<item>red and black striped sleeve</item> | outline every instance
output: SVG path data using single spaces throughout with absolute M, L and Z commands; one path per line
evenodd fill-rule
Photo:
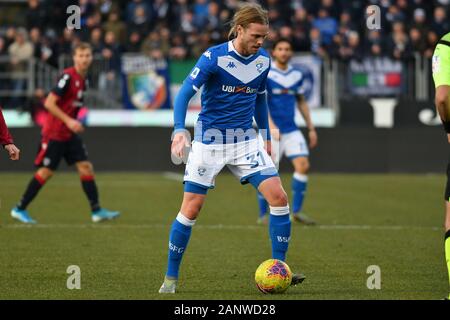
M 13 143 L 13 139 L 6 125 L 6 123 L 3 116 L 1 108 L 0 109 L 0 144 L 4 146 Z

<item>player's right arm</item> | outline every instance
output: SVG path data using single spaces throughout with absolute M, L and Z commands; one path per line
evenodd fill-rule
M 190 100 L 204 83 L 208 80 L 215 70 L 215 64 L 211 51 L 207 50 L 200 58 L 188 77 L 184 80 L 183 84 L 174 102 L 174 126 L 173 139 L 171 148 L 171 152 L 178 157 L 182 158 L 184 154 L 185 147 L 189 147 L 190 143 L 188 133 L 185 127 L 185 121 L 188 105 Z
M 48 95 L 44 104 L 45 108 L 53 115 L 64 123 L 72 132 L 76 133 L 80 133 L 84 131 L 83 125 L 77 120 L 72 118 L 59 108 L 57 104 L 58 99 L 60 99 L 68 89 L 70 80 L 70 75 L 64 73 L 59 80 L 57 85 Z
M 18 160 L 19 158 L 20 150 L 14 145 L 12 137 L 6 125 L 6 123 L 3 117 L 3 115 L 0 108 L 0 143 L 5 149 L 9 154 L 11 160 Z

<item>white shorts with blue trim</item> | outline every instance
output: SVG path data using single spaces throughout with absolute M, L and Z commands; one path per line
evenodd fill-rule
M 292 160 L 298 157 L 309 157 L 309 151 L 307 143 L 303 135 L 300 130 L 296 130 L 283 135 L 282 133 L 279 141 L 272 139 L 272 152 L 274 161 L 278 165 L 283 155 Z
M 271 158 L 266 152 L 262 139 L 252 139 L 252 140 L 235 143 L 223 144 L 207 144 L 197 141 L 193 141 L 186 166 L 184 181 L 196 185 L 208 188 L 214 188 L 215 184 L 215 178 L 226 165 L 232 173 L 239 179 L 242 184 L 252 182 L 252 179 L 260 182 L 270 177 L 279 175 Z

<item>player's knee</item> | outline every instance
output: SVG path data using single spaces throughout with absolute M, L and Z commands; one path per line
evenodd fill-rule
M 94 175 L 93 165 L 89 162 L 83 162 L 77 165 L 77 166 L 80 176 L 90 176 Z
M 203 197 L 192 194 L 193 195 L 185 195 L 185 197 L 182 204 L 181 211 L 185 217 L 186 216 L 189 219 L 194 220 L 196 219 L 199 213 L 202 208 L 204 202 L 204 198 Z
M 44 168 L 40 168 L 36 173 L 39 177 L 45 181 L 51 178 L 53 174 L 53 171 L 50 169 L 43 167 Z
M 296 158 L 298 159 L 294 161 L 294 164 L 295 172 L 299 174 L 307 174 L 310 168 L 310 163 L 308 159 L 309 158 L 303 157 L 301 158 Z
M 279 189 L 272 191 L 269 202 L 268 200 L 270 206 L 278 207 L 287 206 L 288 204 L 288 198 L 286 192 L 281 188 L 280 187 Z

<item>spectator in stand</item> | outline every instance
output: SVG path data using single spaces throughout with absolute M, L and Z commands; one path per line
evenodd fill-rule
M 404 21 L 406 20 L 406 16 L 404 12 L 400 11 L 400 9 L 395 5 L 393 4 L 389 6 L 389 7 L 385 17 L 390 26 L 394 25 L 392 24 L 399 21 Z
M 90 43 L 92 47 L 92 52 L 94 55 L 99 54 L 100 54 L 104 46 L 103 39 L 103 33 L 102 29 L 97 27 L 98 28 L 94 28 L 91 32 L 89 44 Z
M 130 31 L 134 31 L 139 33 L 141 37 L 145 37 L 151 29 L 151 20 L 150 15 L 147 15 L 148 8 L 146 11 L 146 6 L 142 4 L 140 5 L 136 5 L 134 10 L 134 15 L 132 15 L 132 18 L 128 25 Z
M 102 50 L 101 55 L 106 64 L 106 70 L 102 71 L 99 76 L 99 89 L 104 92 L 107 92 L 110 97 L 118 98 L 120 93 L 120 84 L 121 56 L 121 48 L 115 37 L 115 34 L 111 31 L 106 32 L 104 39 L 104 45 Z
M 4 37 L 0 36 L 0 58 L 6 57 L 8 56 L 8 52 L 6 46 L 6 42 Z M 8 79 L 2 79 L 0 82 L 0 90 L 6 90 L 10 87 L 10 83 Z M 0 63 L 0 73 L 7 72 L 7 64 L 3 63 Z M 5 106 L 7 102 L 7 97 L 1 96 L 0 97 L 0 105 Z
M 341 13 L 339 4 L 334 0 L 322 0 L 321 3 L 321 8 L 326 9 L 329 14 L 332 17 L 339 17 Z
M 33 47 L 33 56 L 37 59 L 41 59 L 41 53 L 42 55 L 41 48 L 41 33 L 39 28 L 35 27 L 34 27 L 29 31 L 29 35 L 30 41 Z
M 194 23 L 194 16 L 192 12 L 191 11 L 187 11 L 183 13 L 181 19 L 181 25 L 180 25 L 182 32 L 187 33 L 191 33 L 196 31 Z
M 41 30 L 44 30 L 46 26 L 47 18 L 46 12 L 42 5 L 39 2 L 39 0 L 28 0 L 28 6 L 27 10 L 25 14 L 26 18 L 26 28 L 29 30 L 33 28 L 37 28 Z
M 27 71 L 29 61 L 33 55 L 33 47 L 32 43 L 28 39 L 28 34 L 24 28 L 19 28 L 16 33 L 15 41 L 9 46 L 8 50 L 10 58 L 10 65 L 12 73 L 13 95 L 11 99 L 10 105 L 15 108 L 20 106 L 23 107 L 24 100 L 23 95 L 24 91 L 26 87 L 26 77 L 22 74 Z
M 156 31 L 151 31 L 148 35 L 144 40 L 141 46 L 141 52 L 143 53 L 147 53 L 156 48 L 160 48 L 161 44 L 161 38 L 160 33 Z
M 162 27 L 160 30 L 160 48 L 164 56 L 167 57 L 169 56 L 170 46 L 170 41 L 171 37 L 170 30 L 166 27 Z
M 433 20 L 431 23 L 431 29 L 437 34 L 439 38 L 443 36 L 445 34 L 450 31 L 450 24 L 447 18 L 447 13 L 444 7 L 440 6 L 439 6 L 434 9 L 434 13 Z
M 156 25 L 163 23 L 165 23 L 169 14 L 170 4 L 171 0 L 170 2 L 165 0 L 156 0 L 152 1 L 151 9 L 153 13 L 154 19 L 156 23 Z
M 60 54 L 64 54 L 69 55 L 72 53 L 72 46 L 75 39 L 74 31 L 70 29 L 66 28 L 65 28 L 61 39 L 59 42 L 58 50 Z
M 427 48 L 424 53 L 424 56 L 427 58 L 431 58 L 433 55 L 434 49 L 437 43 L 440 38 L 436 33 L 435 31 L 431 30 L 427 33 L 426 38 Z
M 411 45 L 411 49 L 413 54 L 417 53 L 421 55 L 423 55 L 426 49 L 427 44 L 423 34 L 422 33 L 418 28 L 414 27 L 412 27 L 409 31 L 409 36 Z
M 16 29 L 13 27 L 8 27 L 5 34 L 5 45 L 7 50 L 11 44 L 15 41 L 16 35 Z
M 175 34 L 172 38 L 172 45 L 169 53 L 169 57 L 172 59 L 177 60 L 181 60 L 185 59 L 188 55 L 187 47 L 184 41 L 184 37 L 180 34 Z
M 182 22 L 182 18 L 183 14 L 190 10 L 187 1 L 188 0 L 176 0 L 174 4 L 172 5 L 170 10 L 169 13 L 170 17 L 169 21 L 171 21 L 170 26 L 170 27 L 172 31 L 176 31 L 181 24 Z
M 401 22 L 395 22 L 392 27 L 392 32 L 389 36 L 387 41 L 387 45 L 388 55 L 395 59 L 406 59 L 411 58 L 411 53 L 412 53 L 409 40 L 408 35 L 404 30 L 404 24 Z
M 217 2 L 210 2 L 208 6 L 208 12 L 206 28 L 211 34 L 212 39 L 216 40 L 217 42 L 220 38 L 220 31 L 219 33 L 220 25 L 220 20 L 219 16 L 220 12 L 220 8 Z
M 89 0 L 79 0 L 78 7 L 79 5 L 81 16 L 81 26 L 82 30 L 86 25 L 87 27 L 87 19 L 94 14 L 95 9 L 96 9 L 94 4 Z
M 203 30 L 206 26 L 208 22 L 208 0 L 195 0 L 193 7 L 193 23 L 195 27 L 199 30 Z
M 381 56 L 383 55 L 384 47 L 384 43 L 381 32 L 379 30 L 373 29 L 375 30 L 370 30 L 366 38 L 366 42 L 364 47 L 364 51 L 366 55 L 371 56 Z
M 92 15 L 88 16 L 85 23 L 85 26 L 81 28 L 81 29 L 78 33 L 79 37 L 84 41 L 88 41 L 91 35 L 92 30 L 96 28 L 101 28 L 101 14 L 99 11 L 95 11 Z
M 127 43 L 125 47 L 126 48 L 126 52 L 135 53 L 140 52 L 141 48 L 142 38 L 140 34 L 136 31 L 132 31 L 129 36 L 128 39 Z
M 119 13 L 115 10 L 110 12 L 108 16 L 108 20 L 104 23 L 103 23 L 102 27 L 105 32 L 109 32 L 110 31 L 114 33 L 117 40 L 122 45 L 126 43 L 127 32 L 127 28 L 126 24 L 122 21 L 120 19 Z
M 317 28 L 313 27 L 310 31 L 310 41 L 311 43 L 309 51 L 314 54 L 322 58 L 326 58 L 328 55 L 323 43 L 320 30 Z
M 352 18 L 349 11 L 343 11 L 340 16 L 338 29 L 338 33 L 342 35 L 343 36 L 345 36 L 348 32 L 357 30 L 357 26 L 353 23 Z
M 336 18 L 330 17 L 328 11 L 324 8 L 319 9 L 318 18 L 313 20 L 312 26 L 320 31 L 321 38 L 322 44 L 326 46 L 331 44 L 333 37 L 338 31 L 338 24 Z
M 424 38 L 429 28 L 427 24 L 427 22 L 426 11 L 422 8 L 418 8 L 414 10 L 413 17 L 413 21 L 410 27 L 411 28 L 416 28 Z
M 148 5 L 146 1 L 140 0 L 133 0 L 127 4 L 126 11 L 126 21 L 129 25 L 136 21 L 142 19 L 142 16 L 147 17 L 145 18 L 150 19 L 152 18 L 152 14 L 150 6 Z M 141 16 L 141 12 L 136 10 L 138 8 L 142 8 L 139 10 L 143 10 L 143 14 Z M 139 13 L 139 16 L 137 16 L 137 13 Z
M 292 27 L 294 31 L 293 36 L 294 40 L 292 41 L 294 51 L 306 51 L 310 48 L 310 44 L 309 33 L 311 28 L 311 24 L 309 20 L 307 11 L 303 8 L 299 8 L 295 10 L 295 13 L 292 19 Z
M 201 33 L 198 40 L 197 45 L 193 47 L 193 51 L 191 53 L 192 56 L 201 56 L 208 48 L 212 46 L 211 35 L 208 33 Z

